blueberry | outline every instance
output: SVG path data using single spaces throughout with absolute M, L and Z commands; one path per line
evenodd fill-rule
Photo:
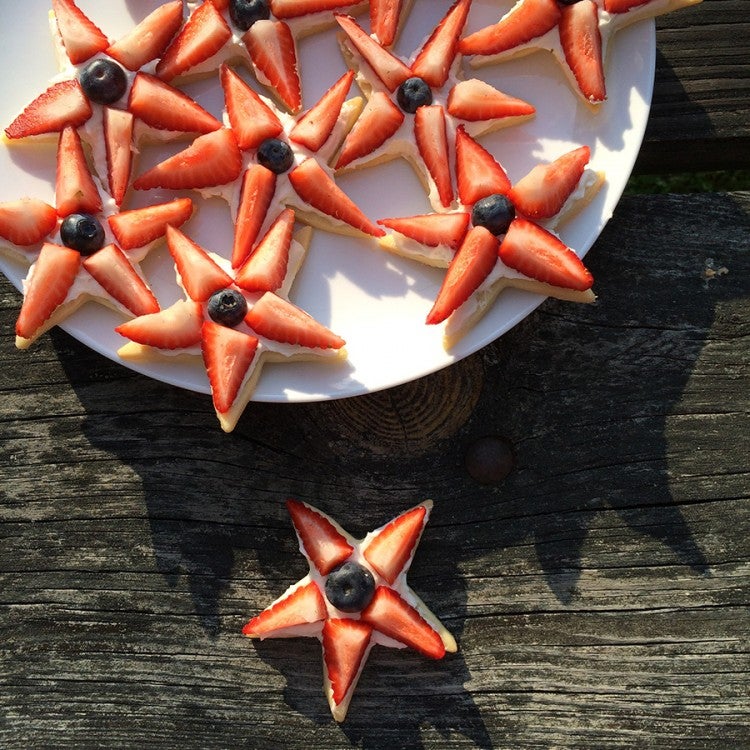
M 498 237 L 507 232 L 508 228 L 515 217 L 515 208 L 513 204 L 506 196 L 499 194 L 493 194 L 475 202 L 471 217 L 474 226 L 482 226 Z
M 88 214 L 76 214 L 68 215 L 62 222 L 60 228 L 61 238 L 64 245 L 79 252 L 83 255 L 88 256 L 102 248 L 105 240 L 105 235 L 103 227 L 96 217 Z
M 428 84 L 422 79 L 418 77 L 412 77 L 403 82 L 399 87 L 397 91 L 397 101 L 402 110 L 413 115 L 420 106 L 426 106 L 431 104 L 433 100 L 432 92 Z
M 285 172 L 292 166 L 294 157 L 291 148 L 286 142 L 274 138 L 270 138 L 263 141 L 260 145 L 257 152 L 257 159 L 260 164 L 276 174 L 281 174 Z
M 269 1 L 265 0 L 230 0 L 229 9 L 230 17 L 234 25 L 241 30 L 245 31 L 249 29 L 256 21 L 269 19 L 270 15 Z
M 247 303 L 245 298 L 239 291 L 231 289 L 224 289 L 214 293 L 209 299 L 207 309 L 209 315 L 214 322 L 229 327 L 233 327 L 240 323 L 244 318 L 247 312 Z
M 349 560 L 336 568 L 329 574 L 325 583 L 325 594 L 329 602 L 335 607 L 343 612 L 352 613 L 361 611 L 369 604 L 373 597 L 375 589 L 375 582 L 372 573 L 360 564 Z
M 86 65 L 79 73 L 79 82 L 85 94 L 91 101 L 101 104 L 111 104 L 124 96 L 127 88 L 127 77 L 123 68 L 111 60 L 99 58 Z

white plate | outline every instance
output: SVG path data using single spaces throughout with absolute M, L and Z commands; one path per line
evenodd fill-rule
M 504 292 L 484 319 L 448 353 L 442 347 L 442 328 L 423 324 L 440 285 L 443 272 L 385 254 L 370 242 L 316 231 L 306 260 L 292 290 L 291 300 L 346 339 L 349 356 L 346 363 L 311 362 L 267 365 L 254 395 L 254 401 L 281 402 L 313 401 L 364 394 L 410 381 L 464 358 L 497 338 L 530 313 L 543 299 L 513 290 Z M 538 110 L 530 123 L 502 130 L 481 139 L 515 181 L 539 161 L 551 160 L 572 147 L 587 143 L 592 149 L 592 167 L 606 171 L 607 184 L 593 202 L 559 231 L 564 241 L 584 254 L 592 246 L 620 199 L 641 144 L 649 112 L 655 64 L 654 21 L 644 21 L 616 33 L 609 47 L 608 102 L 595 114 L 575 97 L 553 57 L 542 51 L 513 61 L 480 69 L 476 74 L 507 93 L 529 100 Z M 46 21 L 50 0 L 2 0 L 5 33 L 0 53 L 0 121 L 3 127 L 44 88 L 56 69 Z M 372 219 L 426 212 L 430 210 L 420 184 L 408 164 L 398 161 L 339 178 L 339 184 Z M 54 203 L 54 144 L 0 146 L 0 201 L 29 195 Z M 305 108 L 311 105 L 346 70 L 332 30 L 301 40 L 300 52 Z M 97 304 L 88 304 L 61 326 L 81 342 L 118 362 L 116 351 L 123 341 L 112 329 L 122 320 Z M 112 38 L 120 37 L 161 0 L 79 0 L 78 4 Z M 198 213 L 188 226 L 191 237 L 212 251 L 227 255 L 232 245 L 226 205 L 197 199 Z M 407 58 L 445 13 L 452 0 L 416 0 L 395 50 Z M 150 377 L 195 391 L 210 392 L 201 361 L 192 367 L 167 361 L 148 365 L 125 365 Z M 143 265 L 163 305 L 176 294 L 169 254 L 161 247 Z M 495 22 L 509 0 L 474 0 L 467 31 Z M 221 112 L 220 88 L 213 79 L 189 85 L 186 90 L 215 115 Z M 26 270 L 22 266 L 0 257 L 0 268 L 18 289 Z

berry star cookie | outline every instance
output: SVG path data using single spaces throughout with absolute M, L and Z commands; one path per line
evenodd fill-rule
M 324 690 L 334 719 L 340 722 L 344 720 L 357 683 L 372 646 L 379 645 L 392 648 L 411 648 L 432 659 L 440 659 L 448 652 L 456 652 L 457 646 L 453 637 L 408 585 L 406 577 L 432 506 L 431 500 L 420 504 L 357 541 L 326 514 L 302 502 L 290 499 L 287 504 L 302 552 L 309 564 L 309 573 L 244 626 L 243 634 L 252 638 L 316 637 L 321 641 L 323 652 Z
M 603 182 L 604 175 L 588 168 L 590 149 L 584 146 L 564 154 L 551 163 L 537 165 L 513 186 L 501 165 L 460 127 L 457 133 L 457 164 L 460 211 L 379 220 L 392 231 L 380 241 L 382 248 L 427 264 L 448 269 L 434 304 L 427 317 L 428 325 L 446 322 L 445 343 L 448 349 L 481 318 L 502 289 L 512 287 L 578 302 L 592 302 L 596 299 L 591 289 L 593 278 L 574 251 L 566 246 L 551 230 L 590 201 Z
M 223 259 L 208 252 L 172 226 L 167 229 L 167 246 L 175 262 L 179 283 L 185 291 L 185 298 L 161 311 L 136 318 L 118 327 L 116 331 L 131 341 L 117 351 L 125 360 L 142 360 L 162 356 L 202 356 L 207 372 L 215 410 L 223 431 L 233 430 L 251 397 L 265 362 L 321 358 L 341 359 L 345 356 L 343 340 L 288 300 L 288 292 L 303 259 L 311 230 L 308 226 L 294 238 L 295 215 L 291 209 L 285 209 L 277 217 L 268 231 L 236 271 Z
M 639 20 L 660 15 L 681 7 L 696 4 L 702 0 L 519 0 L 498 22 L 467 36 L 460 41 L 459 49 L 462 54 L 472 56 L 470 66 L 478 67 L 541 49 L 551 51 L 557 59 L 574 89 L 588 104 L 597 105 L 606 100 L 605 68 L 607 48 L 612 36 L 619 30 Z
M 399 157 L 405 158 L 413 167 L 425 186 L 434 211 L 448 210 L 455 200 L 451 167 L 456 128 L 461 121 L 474 136 L 521 122 L 533 116 L 535 109 L 531 104 L 504 94 L 478 79 L 458 80 L 457 73 L 459 64 L 458 41 L 470 9 L 470 0 L 457 0 L 409 64 L 394 55 L 369 35 L 350 16 L 338 15 L 337 19 L 345 34 L 341 43 L 343 53 L 350 67 L 357 72 L 357 82 L 369 101 L 345 140 L 334 166 L 338 170 L 375 164 Z

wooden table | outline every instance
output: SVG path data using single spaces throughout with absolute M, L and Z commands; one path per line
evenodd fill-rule
M 10 333 L 19 306 L 16 291 L 0 283 L 0 535 L 0 653 L 0 746 L 7 748 L 173 747 L 178 748 L 721 748 L 750 748 L 749 562 L 750 226 L 750 192 L 696 195 L 642 195 L 625 198 L 587 260 L 597 279 L 598 304 L 588 308 L 550 301 L 495 344 L 445 371 L 393 390 L 351 400 L 305 405 L 252 405 L 231 437 L 217 430 L 209 399 L 146 379 L 93 353 L 58 330 L 27 353 L 16 352 Z M 240 635 L 241 626 L 305 571 L 283 502 L 288 495 L 317 504 L 359 535 L 428 496 L 437 502 L 410 574 L 411 585 L 456 635 L 461 650 L 440 662 L 429 662 L 410 651 L 374 650 L 345 723 L 333 723 L 321 692 L 320 644 L 313 640 L 250 642 Z M 711 0 L 658 21 L 659 62 L 653 112 L 638 169 L 651 172 L 750 166 L 750 23 L 745 0 Z M 511 445 L 515 468 L 505 480 L 482 485 L 467 471 L 466 458 L 487 435 Z

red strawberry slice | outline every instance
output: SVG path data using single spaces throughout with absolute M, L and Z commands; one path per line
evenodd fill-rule
M 590 158 L 590 150 L 588 146 L 582 146 L 565 154 L 549 164 L 541 164 L 536 166 L 511 189 L 510 196 L 518 211 L 530 218 L 548 218 L 557 214 L 578 185 Z
M 25 198 L 17 200 L 0 203 L 0 236 L 18 246 L 29 246 L 37 244 L 50 234 L 56 227 L 58 218 L 56 210 L 43 201 L 32 198 Z
M 183 286 L 189 297 L 193 300 L 204 302 L 215 292 L 233 285 L 233 279 L 221 269 L 209 256 L 204 249 L 180 231 L 172 226 L 166 226 L 166 233 L 167 246 L 173 258 Z
M 285 504 L 290 515 L 304 553 L 312 563 L 321 575 L 326 575 L 346 560 L 353 553 L 354 549 L 326 515 L 297 500 L 289 499 Z
M 366 560 L 389 584 L 393 584 L 399 575 L 405 572 L 408 568 L 414 551 L 427 521 L 427 508 L 422 504 L 396 517 L 375 535 L 364 549 L 363 553 Z
M 92 109 L 78 82 L 73 79 L 54 84 L 30 103 L 16 119 L 4 130 L 7 138 L 14 139 L 61 131 L 65 126 L 79 127 L 92 116 Z
M 362 29 L 352 17 L 347 15 L 336 14 L 336 20 L 345 32 L 352 45 L 391 93 L 396 90 L 406 79 L 412 76 L 410 68 L 404 63 L 385 49 Z
M 105 107 L 103 111 L 103 128 L 106 156 L 109 191 L 119 207 L 122 203 L 129 184 L 133 160 L 133 136 L 134 116 L 128 111 Z
M 156 66 L 156 75 L 164 81 L 169 81 L 216 54 L 232 36 L 232 31 L 219 10 L 210 2 L 204 2 L 192 13 L 183 27 L 167 48 Z
M 225 128 L 197 137 L 189 147 L 159 163 L 136 179 L 132 186 L 137 190 L 144 190 L 158 187 L 172 189 L 200 188 L 227 184 L 239 177 L 242 169 L 242 156 L 232 129 Z
M 278 18 L 293 18 L 313 14 L 344 7 L 356 4 L 357 0 L 270 0 L 271 12 Z
M 282 285 L 286 276 L 289 258 L 289 251 L 293 236 L 295 217 L 294 211 L 286 208 L 277 218 L 259 244 L 239 270 L 236 276 L 236 284 L 247 291 L 256 292 L 278 290 Z
M 106 36 L 76 5 L 72 0 L 52 0 L 52 8 L 57 26 L 67 55 L 72 64 L 77 65 L 84 62 L 96 54 L 107 49 L 109 42 Z
M 223 87 L 227 111 L 231 127 L 235 134 L 239 148 L 244 150 L 257 148 L 264 140 L 278 136 L 283 131 L 283 127 L 277 116 L 265 102 L 228 66 L 222 65 L 220 72 L 221 83 Z
M 327 140 L 335 126 L 354 77 L 354 71 L 348 71 L 324 94 L 318 102 L 300 118 L 290 133 L 289 138 L 296 143 L 304 146 L 313 152 L 317 152 Z
M 457 83 L 450 92 L 447 103 L 448 113 L 455 117 L 469 122 L 508 118 L 527 117 L 534 115 L 536 111 L 534 106 L 525 101 L 508 95 L 496 89 L 490 85 L 478 79 L 470 79 Z
M 136 75 L 131 88 L 128 105 L 128 110 L 148 125 L 157 129 L 196 133 L 207 133 L 221 128 L 221 123 L 184 93 L 153 76 L 141 72 Z
M 500 259 L 509 267 L 539 281 L 561 287 L 584 291 L 591 288 L 594 278 L 576 254 L 555 236 L 538 225 L 521 218 L 516 218 L 511 224 L 499 248 Z
M 447 80 L 458 49 L 459 38 L 463 30 L 471 4 L 471 0 L 457 0 L 436 28 L 421 49 L 411 67 L 413 75 L 422 78 L 430 87 L 441 88 Z
M 89 169 L 81 140 L 76 130 L 71 127 L 66 127 L 60 134 L 57 151 L 56 196 L 56 203 L 58 215 L 64 217 L 76 212 L 89 213 L 98 213 L 103 209 L 100 195 Z
M 492 155 L 466 133 L 462 125 L 457 128 L 456 139 L 456 168 L 458 192 L 461 203 L 465 206 L 472 206 L 475 202 L 492 194 L 498 194 L 509 195 L 511 187 L 511 183 L 504 170 Z
M 216 8 L 220 10 L 226 10 L 229 6 L 230 0 L 208 0 L 213 3 Z
M 335 169 L 341 169 L 360 157 L 370 154 L 389 139 L 399 128 L 404 120 L 404 114 L 391 100 L 389 96 L 383 92 L 374 92 L 371 96 L 362 112 L 344 141 L 341 152 L 335 165 Z
M 475 226 L 469 231 L 448 269 L 434 304 L 425 321 L 429 324 L 438 324 L 447 318 L 471 296 L 493 269 L 497 260 L 498 250 L 498 239 L 482 226 Z
M 180 349 L 197 345 L 201 340 L 201 328 L 204 320 L 202 304 L 191 300 L 179 300 L 171 306 L 158 312 L 140 316 L 118 326 L 114 331 L 139 344 L 169 350 Z
M 610 13 L 622 13 L 626 12 L 632 8 L 648 3 L 651 0 L 604 0 L 604 9 Z
M 381 45 L 387 47 L 392 45 L 395 40 L 399 25 L 402 4 L 402 0 L 370 0 L 370 26 Z
M 147 16 L 126 35 L 110 46 L 106 53 L 131 71 L 136 71 L 148 63 L 162 56 L 170 41 L 180 28 L 182 24 L 183 12 L 182 2 L 178 0 L 173 0 L 157 8 Z
M 328 678 L 331 685 L 333 701 L 336 705 L 340 705 L 348 694 L 354 690 L 370 644 L 373 628 L 367 624 L 351 618 L 344 619 L 332 618 L 325 621 L 322 632 L 323 656 Z
M 442 658 L 445 654 L 445 647 L 441 637 L 423 617 L 394 590 L 384 586 L 378 586 L 371 602 L 361 614 L 361 621 L 368 623 L 375 629 L 433 659 Z
M 470 214 L 465 212 L 437 214 L 437 213 L 407 217 L 380 219 L 378 223 L 430 247 L 436 247 L 440 245 L 446 245 L 455 250 L 459 247 L 466 234 L 470 219 Z
M 259 339 L 236 330 L 211 321 L 204 321 L 201 336 L 203 357 L 209 380 L 215 409 L 220 415 L 228 412 L 234 402 L 256 354 Z
M 169 202 L 152 206 L 120 212 L 109 217 L 108 223 L 120 247 L 125 250 L 142 247 L 164 235 L 168 224 L 178 228 L 189 219 L 193 211 L 193 204 L 190 198 L 180 198 Z
M 294 189 L 303 200 L 320 211 L 344 222 L 368 235 L 379 237 L 384 235 L 384 231 L 371 222 L 354 203 L 336 184 L 315 159 L 309 158 L 289 173 L 289 179 Z
M 136 316 L 154 313 L 160 310 L 159 304 L 145 282 L 137 272 L 120 248 L 111 243 L 83 260 L 83 266 L 90 274 L 111 296 L 122 304 Z
M 446 130 L 445 113 L 442 106 L 437 105 L 419 107 L 415 113 L 414 124 L 414 133 L 418 149 L 428 171 L 436 185 L 441 204 L 445 207 L 449 207 L 453 200 L 453 190 L 449 162 L 449 154 Z
M 307 348 L 338 349 L 344 347 L 345 341 L 295 305 L 271 292 L 266 292 L 253 306 L 245 318 L 245 323 L 259 335 L 276 342 L 302 346 Z
M 573 5 L 563 7 L 559 26 L 560 39 L 567 63 L 573 73 L 582 94 L 591 102 L 600 102 L 606 100 L 606 91 L 603 67 L 601 36 L 598 23 L 598 7 L 593 0 L 581 0 Z
M 261 20 L 254 23 L 242 38 L 254 65 L 282 102 L 292 112 L 298 112 L 302 102 L 295 41 L 289 26 L 283 21 Z
M 235 228 L 232 255 L 232 268 L 239 268 L 250 253 L 265 219 L 275 192 L 276 184 L 276 175 L 261 165 L 251 165 L 243 175 L 238 211 L 235 221 Z
M 252 638 L 262 638 L 281 635 L 280 631 L 297 626 L 318 622 L 328 617 L 324 599 L 317 585 L 311 582 L 294 590 L 289 594 L 266 609 L 246 624 L 243 629 L 243 634 Z
M 465 55 L 492 55 L 508 50 L 525 43 L 547 32 L 557 24 L 560 18 L 560 6 L 556 0 L 520 0 L 498 23 L 480 30 L 463 38 L 459 44 L 459 51 Z
M 64 301 L 79 271 L 81 260 L 79 252 L 62 246 L 46 242 L 42 247 L 26 285 L 23 302 L 16 325 L 16 333 L 20 338 L 30 340 L 36 336 L 55 311 Z

